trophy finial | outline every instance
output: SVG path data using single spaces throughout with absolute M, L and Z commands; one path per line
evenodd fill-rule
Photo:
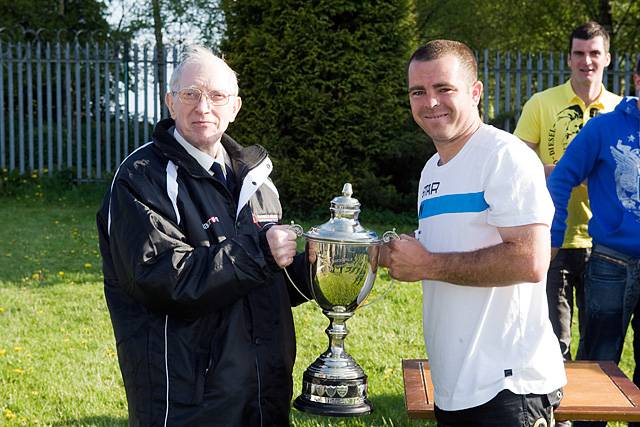
M 352 185 L 349 183 L 345 183 L 343 187 L 342 194 L 346 197 L 351 197 L 353 193 L 352 189 Z

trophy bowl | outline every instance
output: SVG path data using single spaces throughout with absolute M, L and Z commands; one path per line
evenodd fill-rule
M 376 276 L 380 241 L 375 241 L 363 243 L 328 242 L 307 238 L 305 249 L 308 261 L 315 260 L 309 263 L 312 274 L 312 289 L 315 301 L 325 311 L 353 312 L 360 306 L 370 293 Z
M 389 239 L 395 232 L 387 232 L 381 240 L 374 232 L 366 231 L 358 222 L 359 202 L 352 197 L 351 184 L 347 183 L 343 189 L 343 195 L 332 200 L 330 221 L 305 233 L 298 227 L 297 233 L 305 238 L 305 251 L 309 269 L 312 297 L 330 321 L 326 332 L 329 338 L 329 348 L 304 371 L 301 395 L 294 402 L 294 407 L 302 411 L 325 416 L 356 416 L 370 414 L 374 409 L 368 398 L 368 388 L 367 377 L 363 370 L 344 349 L 344 340 L 348 333 L 346 322 L 365 301 L 372 289 L 376 277 L 380 245 Z

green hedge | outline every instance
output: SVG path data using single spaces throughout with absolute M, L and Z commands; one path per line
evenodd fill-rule
M 363 0 L 271 0 L 222 0 L 228 29 L 221 48 L 226 59 L 238 74 L 243 108 L 228 132 L 243 144 L 261 144 L 268 149 L 275 164 L 275 180 L 286 208 L 300 211 L 327 210 L 329 199 L 339 194 L 345 181 L 353 184 L 354 194 L 365 207 L 397 210 L 414 209 L 418 174 L 433 147 L 412 123 L 406 92 L 406 62 L 414 46 L 414 20 L 408 0 L 367 1 Z

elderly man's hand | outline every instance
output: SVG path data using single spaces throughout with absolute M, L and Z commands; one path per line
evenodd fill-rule
M 296 235 L 288 225 L 274 225 L 267 231 L 266 236 L 273 258 L 279 267 L 283 268 L 291 264 L 296 253 Z

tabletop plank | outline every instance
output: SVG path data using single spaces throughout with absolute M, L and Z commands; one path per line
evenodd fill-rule
M 559 408 L 555 412 L 555 420 L 622 421 L 640 421 L 640 390 L 620 370 L 614 362 L 578 361 L 567 361 L 565 365 L 568 381 L 564 389 L 564 397 Z M 434 394 L 428 359 L 403 359 L 402 364 L 406 406 L 409 418 L 416 419 L 434 419 Z

